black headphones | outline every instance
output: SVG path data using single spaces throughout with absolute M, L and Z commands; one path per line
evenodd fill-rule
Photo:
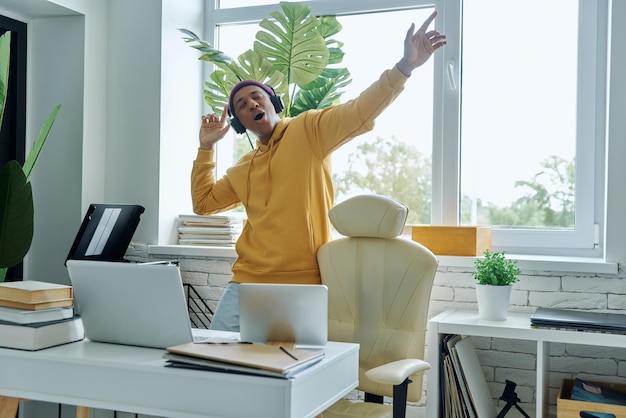
M 275 110 L 277 114 L 284 110 L 284 105 L 281 98 L 277 95 L 274 89 L 270 86 L 263 84 L 266 88 L 266 92 L 271 92 L 270 96 L 270 100 L 273 105 Z M 236 133 L 241 134 L 245 133 L 247 129 L 245 127 L 231 109 L 231 107 L 229 104 L 228 110 L 228 114 L 231 118 L 229 122 L 236 132 Z M 257 85 L 255 83 L 249 85 Z M 230 94 L 233 95 L 236 91 Z

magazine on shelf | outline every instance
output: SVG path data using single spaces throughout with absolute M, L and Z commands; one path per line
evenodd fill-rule
M 471 338 L 453 334 L 443 335 L 440 345 L 443 382 L 442 407 L 441 416 L 445 418 L 491 418 L 497 415 L 496 407 L 487 384 L 479 359 Z
M 626 406 L 626 393 L 621 392 L 612 388 L 607 385 L 576 378 L 574 382 L 570 399 L 587 402 L 593 402 L 616 405 Z
M 245 214 L 241 212 L 228 212 L 224 213 L 211 215 L 179 215 L 179 218 L 182 224 L 186 226 L 221 226 L 242 225 L 245 219 Z

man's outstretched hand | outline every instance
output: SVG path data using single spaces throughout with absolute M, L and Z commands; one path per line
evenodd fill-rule
M 446 36 L 434 30 L 426 32 L 428 28 L 437 15 L 437 11 L 434 11 L 424 22 L 420 28 L 415 32 L 415 24 L 413 23 L 407 32 L 404 42 L 404 55 L 397 65 L 398 69 L 408 77 L 413 70 L 426 62 L 435 51 L 446 44 Z

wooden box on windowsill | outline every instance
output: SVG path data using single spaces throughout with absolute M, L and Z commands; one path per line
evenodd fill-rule
M 436 255 L 465 256 L 478 256 L 483 254 L 486 248 L 491 250 L 491 240 L 492 236 L 490 227 L 476 227 L 472 226 L 464 227 L 442 226 L 412 226 L 412 240 L 421 244 L 428 248 Z

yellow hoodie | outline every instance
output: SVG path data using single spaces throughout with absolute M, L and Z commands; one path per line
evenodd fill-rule
M 376 118 L 401 92 L 407 78 L 395 67 L 384 72 L 377 81 L 360 94 L 358 98 L 334 107 L 304 112 L 296 117 L 283 119 L 277 124 L 267 145 L 257 142 L 257 148 L 244 156 L 217 182 L 214 177 L 215 164 L 213 151 L 199 149 L 192 171 L 191 188 L 194 212 L 203 215 L 217 213 L 243 204 L 247 213 L 247 221 L 236 246 L 238 257 L 233 267 L 233 281 L 241 282 L 317 284 L 321 283 L 316 257 L 317 249 L 332 237 L 327 213 L 334 203 L 334 192 L 331 180 L 331 152 L 356 136 L 372 129 Z

